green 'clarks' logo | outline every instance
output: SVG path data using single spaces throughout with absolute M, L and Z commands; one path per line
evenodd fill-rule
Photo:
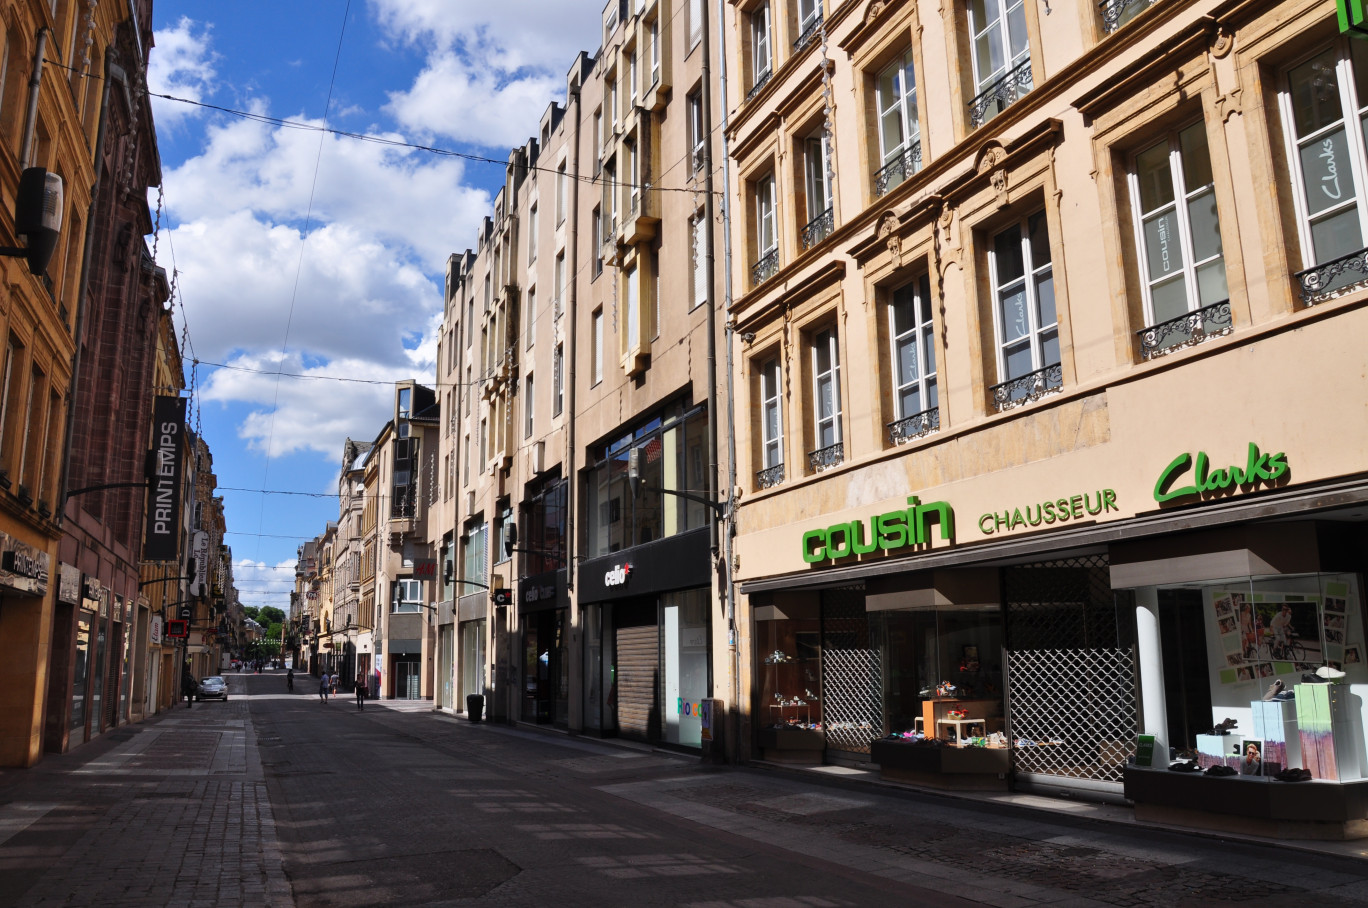
M 1226 492 L 1236 489 L 1249 491 L 1261 484 L 1273 485 L 1289 471 L 1284 452 L 1272 454 L 1261 453 L 1257 445 L 1251 442 L 1248 446 L 1246 463 L 1242 466 L 1212 469 L 1206 452 L 1198 452 L 1195 459 L 1188 452 L 1178 456 L 1162 472 L 1154 488 L 1154 500 L 1161 504 L 1177 499 L 1209 493 Z M 1188 484 L 1175 486 L 1190 470 L 1192 474 Z

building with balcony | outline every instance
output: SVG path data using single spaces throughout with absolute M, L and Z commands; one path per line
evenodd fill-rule
M 450 258 L 437 378 L 442 394 L 442 522 L 430 538 L 443 566 L 442 600 L 451 602 L 451 703 L 459 711 L 469 694 L 484 695 L 490 717 L 696 748 L 701 744 L 699 702 L 729 688 L 732 676 L 715 507 L 725 468 L 716 443 L 725 331 L 717 311 L 723 298 L 722 228 L 712 206 L 722 182 L 715 28 L 705 29 L 705 4 L 652 0 L 614 1 L 602 13 L 602 47 L 573 61 L 567 76 L 567 103 L 549 106 L 528 143 L 510 152 L 505 182 L 472 250 Z
M 895 0 L 738 0 L 730 5 L 731 71 L 743 74 L 729 123 L 736 246 L 732 318 L 746 345 L 735 366 L 741 497 L 738 554 L 749 753 L 768 760 L 875 763 L 890 777 L 948 787 L 1009 785 L 1130 797 L 1146 812 L 1212 807 L 1207 789 L 1175 797 L 1166 772 L 1145 777 L 1137 762 L 1167 768 L 1168 749 L 1198 749 L 1217 720 L 1232 717 L 1255 739 L 1283 742 L 1290 704 L 1270 720 L 1257 702 L 1275 678 L 1291 687 L 1323 664 L 1346 672 L 1350 691 L 1367 682 L 1362 591 L 1368 494 L 1364 375 L 1355 346 L 1368 330 L 1367 175 L 1359 118 L 1368 44 L 1339 35 L 1333 2 L 1110 2 L 1074 5 L 986 0 L 929 6 Z M 1362 785 L 1359 769 L 1328 760 L 1315 778 Z M 1310 761 L 1306 740 L 1271 763 Z M 1334 722 L 1356 730 L 1364 749 L 1357 706 Z M 922 735 L 962 746 L 916 749 Z

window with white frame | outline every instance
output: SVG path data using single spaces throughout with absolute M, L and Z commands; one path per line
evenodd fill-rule
M 812 356 L 815 440 L 817 449 L 821 451 L 841 443 L 843 439 L 840 382 L 840 357 L 837 331 L 835 327 L 819 331 L 813 338 Z
M 816 25 L 822 16 L 822 0 L 798 0 L 798 13 L 799 23 L 798 30 L 800 35 Z
M 655 85 L 659 82 L 661 61 L 660 44 L 660 24 L 658 18 L 651 21 L 649 31 L 651 75 L 651 86 Z
M 705 141 L 707 137 L 703 117 L 702 97 L 700 92 L 695 92 L 688 95 L 687 100 L 688 126 L 688 135 L 691 152 L 691 170 L 696 173 L 702 170 L 706 163 Z
M 1218 213 L 1205 124 L 1199 121 L 1171 134 L 1136 154 L 1129 176 L 1148 326 L 1158 324 L 1228 299 Z
M 1368 190 L 1364 189 L 1368 171 L 1364 129 L 1368 128 L 1368 47 L 1343 37 L 1338 42 L 1286 71 L 1280 86 L 1279 99 L 1294 189 L 1293 193 L 1304 268 L 1309 270 L 1299 275 L 1304 301 L 1363 279 L 1360 273 L 1348 270 L 1337 274 L 1318 268 L 1363 250 L 1368 233 Z
M 826 236 L 834 226 L 826 216 L 832 205 L 828 144 L 822 128 L 803 140 L 803 157 L 806 211 L 808 223 L 803 232 L 803 248 L 810 248 Z
M 994 317 L 997 334 L 999 386 L 994 389 L 996 403 L 1001 410 L 1059 387 L 1061 383 L 1059 339 L 1046 215 L 1043 211 L 1010 226 L 993 237 L 989 260 L 994 297 Z M 1029 382 L 1017 381 L 1028 376 L 1034 376 Z
M 639 269 L 635 262 L 625 269 L 624 274 L 626 289 L 626 326 L 625 350 L 629 351 L 638 345 L 640 330 L 640 292 Z
M 559 416 L 563 408 L 563 345 L 558 343 L 553 352 L 553 416 Z
M 528 262 L 532 263 L 536 261 L 537 255 L 538 206 L 534 204 L 529 208 L 527 231 Z
M 603 271 L 603 259 L 601 249 L 603 238 L 603 229 L 601 208 L 596 206 L 592 213 L 591 222 L 592 246 L 591 250 L 592 266 L 592 277 L 597 278 Z
M 932 412 L 938 408 L 938 388 L 935 351 L 935 339 L 929 274 L 922 274 L 916 280 L 892 292 L 889 312 L 895 416 L 899 424 L 893 433 L 895 441 L 917 434 L 930 427 Z M 927 417 L 925 426 L 902 425 L 903 421 L 923 414 Z M 935 427 L 939 426 L 938 413 L 935 418 Z
M 530 349 L 534 346 L 536 327 L 536 288 L 529 288 L 525 295 L 526 346 Z
M 782 400 L 780 386 L 780 360 L 775 356 L 763 363 L 759 371 L 760 378 L 762 461 L 762 467 L 767 470 L 782 465 L 784 461 L 782 413 Z
M 752 86 L 757 88 L 765 83 L 772 73 L 772 33 L 769 2 L 764 2 L 750 14 L 750 38 Z
M 907 50 L 878 73 L 875 89 L 880 155 L 880 167 L 875 177 L 875 195 L 882 195 L 919 170 L 922 162 L 915 76 L 911 52 Z
M 703 0 L 689 0 L 689 8 L 690 48 L 694 47 L 701 41 L 703 29 Z
M 597 309 L 592 315 L 591 351 L 592 355 L 593 381 L 596 384 L 602 381 L 603 375 L 603 309 Z
M 692 294 L 691 301 L 693 306 L 701 305 L 708 300 L 706 223 L 702 211 L 690 219 L 690 248 L 692 271 Z
M 403 578 L 395 581 L 392 591 L 392 613 L 415 613 L 420 611 L 422 607 L 422 581 L 411 578 Z
M 564 250 L 557 253 L 554 265 L 554 271 L 553 275 L 555 288 L 556 299 L 559 301 L 564 301 L 566 297 L 565 254 Z
M 628 82 L 628 94 L 630 107 L 634 108 L 638 106 L 639 78 L 637 57 L 635 52 L 628 54 L 627 76 Z
M 524 434 L 528 439 L 533 435 L 534 427 L 534 411 L 535 407 L 534 384 L 534 378 L 532 373 L 528 373 L 525 379 L 525 388 L 524 411 L 525 419 Z
M 976 96 L 971 106 L 971 126 L 976 127 L 989 120 L 1031 89 L 1030 54 L 1024 0 L 970 0 L 968 9 L 972 67 Z
M 556 211 L 557 225 L 564 222 L 566 216 L 567 166 L 563 163 L 558 166 L 556 177 Z
M 461 579 L 482 585 L 486 583 L 488 524 L 482 523 L 467 531 L 463 541 L 463 561 Z M 479 591 L 475 587 L 462 584 L 456 595 L 463 595 Z
M 777 249 L 776 211 L 775 206 L 775 178 L 770 173 L 756 181 L 755 188 L 756 212 L 756 238 L 758 257 L 762 259 Z

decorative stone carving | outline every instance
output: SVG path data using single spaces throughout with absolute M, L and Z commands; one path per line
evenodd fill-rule
M 884 240 L 890 254 L 893 259 L 894 267 L 900 267 L 902 263 L 902 244 L 900 235 L 901 221 L 897 214 L 890 210 L 881 215 L 877 223 L 877 236 Z
M 1001 208 L 1006 207 L 1008 203 L 1008 181 L 1006 169 L 1000 168 L 990 174 L 990 183 L 994 190 L 998 207 Z
M 868 25 L 874 22 L 882 13 L 885 7 L 883 0 L 874 0 L 867 9 L 865 19 L 865 24 Z
M 1006 158 L 1006 151 L 999 143 L 991 142 L 980 151 L 979 158 L 976 164 L 976 172 L 980 174 L 986 173 L 1001 164 Z
M 1217 23 L 1211 46 L 1210 52 L 1214 58 L 1221 59 L 1227 56 L 1233 48 L 1235 39 L 1234 34 L 1223 24 Z

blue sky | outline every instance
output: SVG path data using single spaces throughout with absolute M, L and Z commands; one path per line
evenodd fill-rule
M 189 328 L 186 361 L 198 360 L 191 416 L 211 446 L 243 603 L 287 607 L 297 546 L 338 516 L 334 494 L 344 438 L 372 439 L 389 415 L 393 381 L 410 377 L 431 383 L 446 257 L 470 246 L 503 176 L 503 168 L 235 116 L 192 104 L 153 98 L 163 170 L 163 230 L 157 241 L 158 262 L 176 274 L 177 299 Z M 603 2 L 576 0 L 310 0 L 306 2 L 163 0 L 156 4 L 149 88 L 157 93 L 312 126 L 333 128 L 505 159 L 508 149 L 532 135 L 547 104 L 562 97 L 565 75 L 577 50 L 595 51 Z M 275 376 L 276 371 L 314 376 L 308 380 Z

